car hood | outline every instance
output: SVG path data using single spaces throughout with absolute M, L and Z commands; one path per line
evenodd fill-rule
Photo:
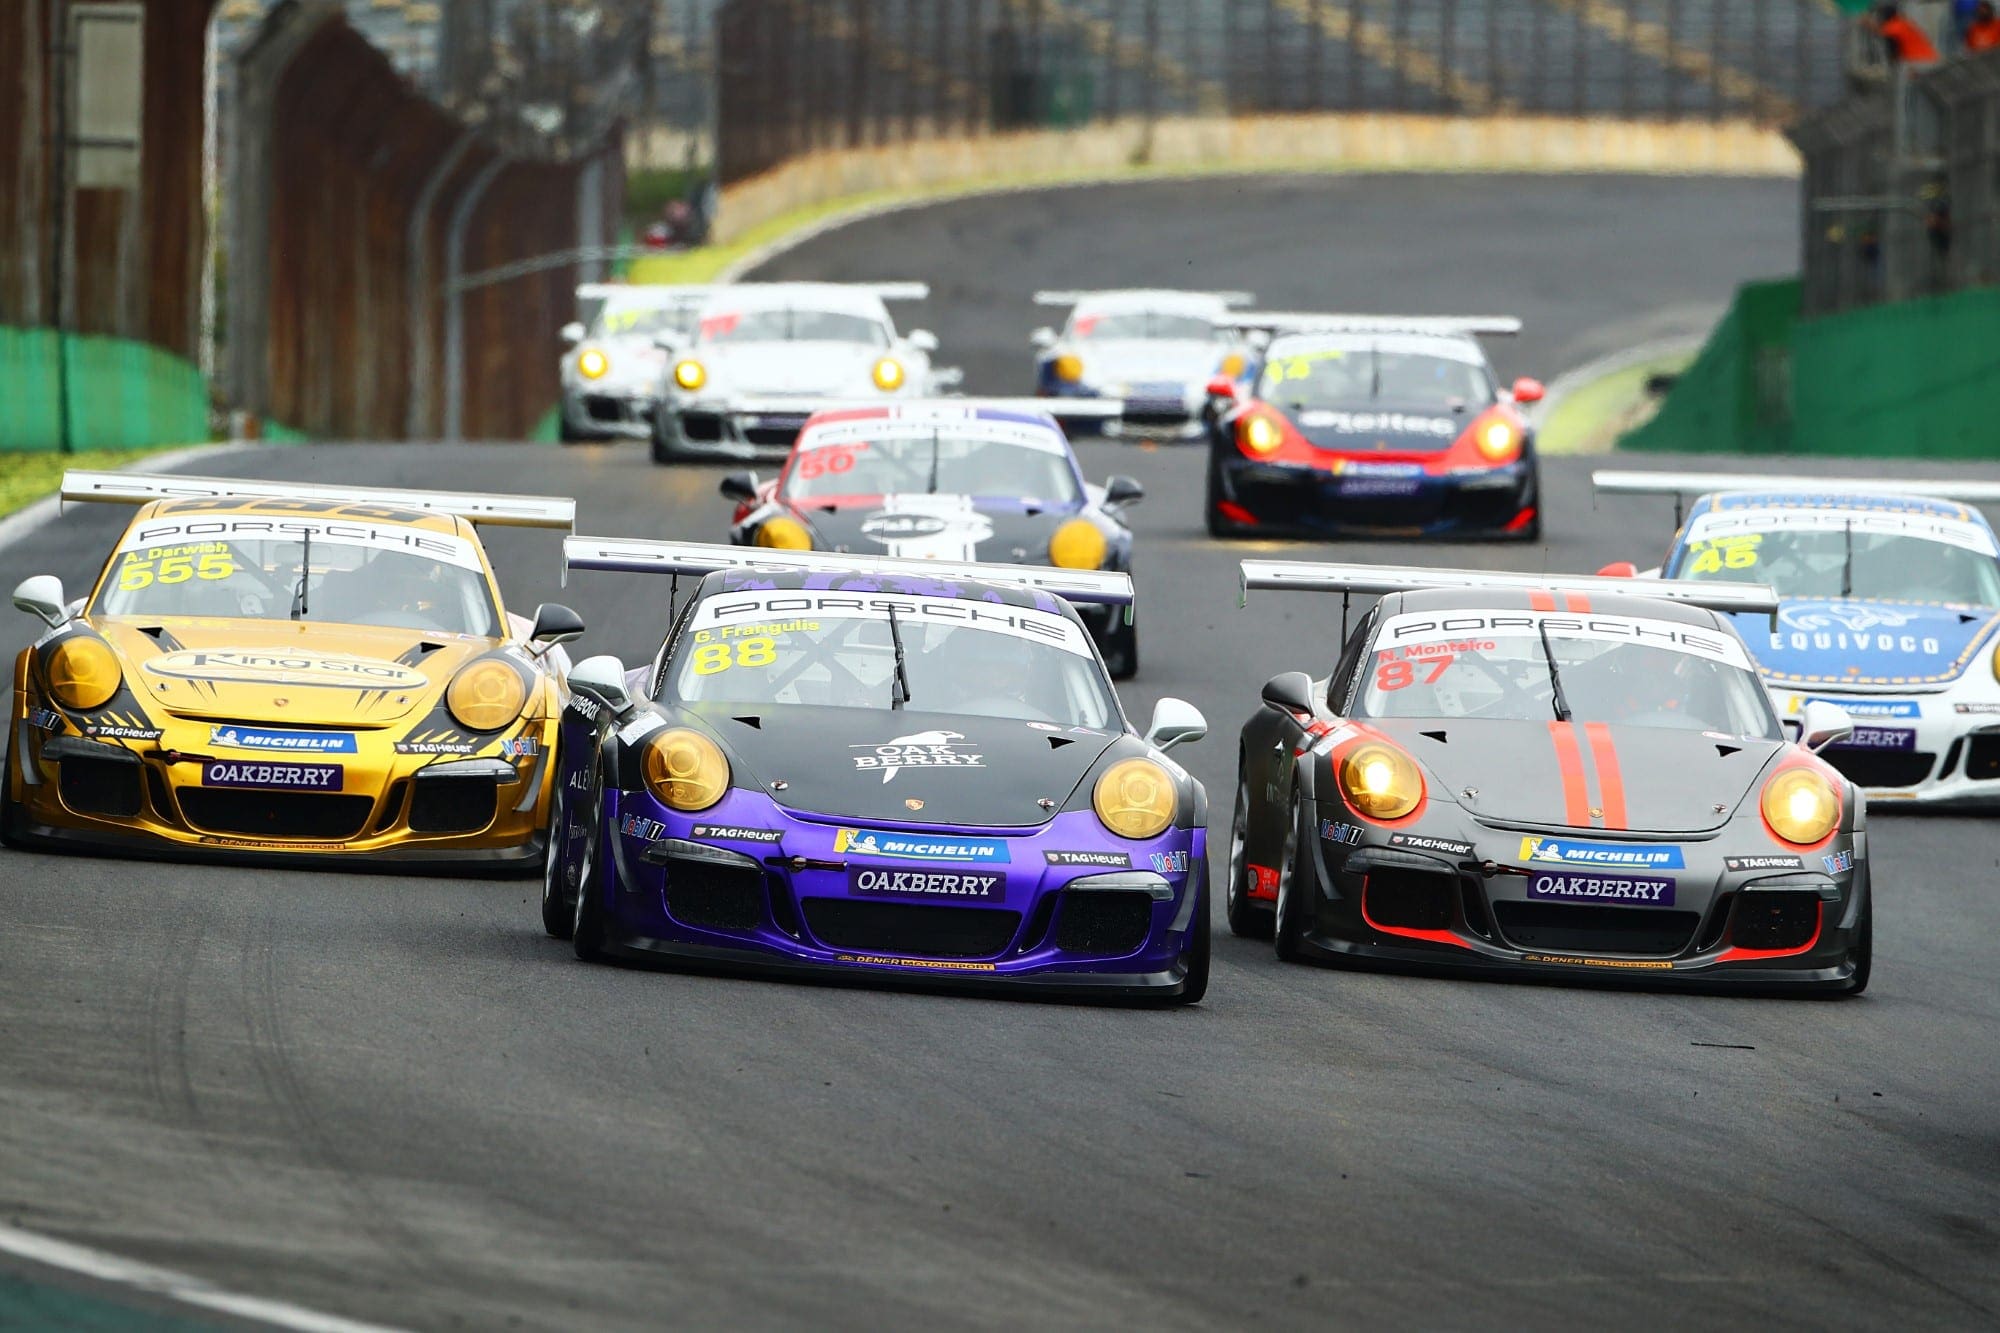
M 1755 783 L 1784 743 L 1670 728 L 1466 720 L 1371 720 L 1369 725 L 1394 740 L 1418 760 L 1441 793 L 1486 823 L 1591 828 L 1594 822 L 1570 817 L 1571 800 L 1581 801 L 1585 810 L 1615 809 L 1617 795 L 1622 794 L 1627 829 L 1643 832 L 1694 833 L 1721 828 L 1746 800 L 1755 800 Z M 1565 785 L 1565 752 L 1575 755 L 1576 767 Z M 1614 761 L 1618 777 L 1607 792 L 1605 768 Z
M 1316 448 L 1353 455 L 1423 455 L 1440 453 L 1448 449 L 1475 419 L 1470 412 L 1455 412 L 1436 403 L 1366 401 L 1335 409 L 1284 410 L 1301 435 Z
M 1085 381 L 1101 392 L 1116 395 L 1124 385 L 1134 390 L 1171 387 L 1177 394 L 1191 384 L 1204 384 L 1217 373 L 1228 349 L 1210 340 L 1124 340 L 1084 343 L 1075 350 L 1083 364 Z
M 728 747 L 733 764 L 739 764 L 756 785 L 787 784 L 773 799 L 801 816 L 902 824 L 992 827 L 1039 827 L 1055 815 L 1121 732 L 1040 729 L 1022 721 L 919 711 L 706 703 L 691 710 Z
M 795 512 L 812 528 L 819 548 L 873 555 L 1002 563 L 1045 562 L 1050 539 L 1058 526 L 1082 511 L 1081 500 L 1065 505 L 919 493 L 809 501 Z
M 260 622 L 172 617 L 149 619 L 119 618 L 95 626 L 131 666 L 127 681 L 137 697 L 178 717 L 309 726 L 382 727 L 432 709 L 452 675 L 470 659 L 494 648 L 496 640 L 400 629 L 303 622 Z
M 698 347 L 690 354 L 708 370 L 708 393 L 719 392 L 739 396 L 765 394 L 790 395 L 873 395 L 872 368 L 889 351 L 861 344 L 787 341 L 768 343 L 740 343 Z
M 1775 629 L 1767 615 L 1737 614 L 1732 620 L 1773 684 L 1793 684 L 1909 687 L 1947 684 L 1963 673 L 1993 636 L 2000 617 L 1993 608 L 1856 599 L 1784 600 Z

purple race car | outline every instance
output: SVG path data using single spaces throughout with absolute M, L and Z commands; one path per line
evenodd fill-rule
M 993 566 L 661 542 L 575 538 L 565 545 L 568 567 L 702 576 L 651 665 L 629 673 L 615 657 L 589 658 L 570 672 L 542 908 L 549 934 L 572 939 L 579 958 L 650 957 L 793 974 L 912 979 L 1035 994 L 1193 1003 L 1206 991 L 1210 946 L 1204 789 L 1164 752 L 1207 731 L 1192 705 L 1163 699 L 1144 737 L 1130 728 L 1091 638 L 1070 602 L 1129 605 L 1132 585 L 1124 574 L 1016 566 Z

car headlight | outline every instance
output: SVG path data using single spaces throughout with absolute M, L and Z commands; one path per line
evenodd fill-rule
M 1107 552 L 1107 543 L 1104 535 L 1097 525 L 1084 518 L 1074 518 L 1062 524 L 1051 537 L 1049 552 L 1052 564 L 1063 568 L 1092 570 L 1101 568 Z
M 1276 424 L 1263 415 L 1252 415 L 1245 420 L 1240 431 L 1240 440 L 1245 450 L 1255 456 L 1262 457 L 1275 453 L 1282 443 L 1282 435 Z
M 676 364 L 673 373 L 674 381 L 678 387 L 688 392 L 695 392 L 704 387 L 707 381 L 706 369 L 698 360 L 684 359 Z
M 1996 681 L 2000 681 L 2000 644 L 1996 644 L 1995 650 L 1991 660 L 1991 668 L 1995 677 Z
M 1093 791 L 1093 806 L 1098 817 L 1107 829 L 1118 836 L 1136 840 L 1154 838 L 1172 823 L 1177 809 L 1177 789 L 1172 775 L 1152 759 L 1128 759 L 1112 765 L 1099 779 Z
M 872 373 L 872 379 L 877 388 L 885 392 L 893 392 L 901 388 L 905 381 L 906 373 L 901 363 L 893 357 L 883 357 L 875 363 Z
M 600 350 L 593 348 L 584 351 L 577 357 L 577 368 L 580 374 L 589 380 L 597 380 L 602 378 L 608 373 L 609 367 L 608 357 Z
M 1841 818 L 1842 802 L 1830 781 L 1815 769 L 1799 766 L 1781 770 L 1766 783 L 1761 801 L 1763 815 L 1771 830 L 1787 843 L 1803 846 L 1817 845 L 1832 833 Z
M 772 517 L 758 528 L 754 539 L 757 546 L 771 549 L 804 551 L 813 549 L 812 537 L 804 524 L 795 519 L 781 515 Z
M 1495 419 L 1478 428 L 1475 434 L 1475 445 L 1481 456 L 1489 462 L 1497 464 L 1511 461 L 1520 454 L 1521 436 L 1519 430 L 1510 422 L 1503 419 Z
M 1224 357 L 1219 368 L 1219 373 L 1222 377 L 1232 380 L 1240 379 L 1244 373 L 1247 365 L 1245 357 L 1241 353 L 1233 352 Z
M 104 641 L 85 635 L 74 635 L 59 642 L 48 655 L 45 668 L 50 692 L 61 705 L 74 711 L 89 711 L 103 706 L 116 694 L 122 681 L 122 670 L 115 654 Z
M 517 718 L 527 700 L 527 689 L 519 673 L 512 667 L 498 660 L 487 659 L 470 663 L 454 676 L 446 690 L 446 706 L 452 717 L 467 730 L 478 732 L 498 731 Z
M 1065 354 L 1056 358 L 1053 367 L 1053 374 L 1058 381 L 1069 384 L 1079 383 L 1083 376 L 1083 364 L 1080 358 L 1072 354 Z
M 642 772 L 648 790 L 662 803 L 674 809 L 689 812 L 704 810 L 717 803 L 729 788 L 730 767 L 719 746 L 701 733 L 682 728 L 661 732 L 648 740 L 642 755 Z
M 1358 813 L 1374 820 L 1391 821 L 1410 815 L 1422 801 L 1425 789 L 1420 771 L 1414 761 L 1397 749 L 1383 744 L 1363 744 L 1350 751 L 1339 765 L 1337 777 L 1340 789 L 1348 804 Z

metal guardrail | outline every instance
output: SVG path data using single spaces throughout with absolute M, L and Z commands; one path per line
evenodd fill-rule
M 1841 96 L 1845 18 L 1823 0 L 728 0 L 716 14 L 719 110 L 718 163 L 724 183 L 739 181 L 811 151 L 1031 128 L 1068 127 L 1132 117 L 1354 111 L 1482 115 L 1520 113 L 1664 120 L 1751 120 L 1779 125 Z

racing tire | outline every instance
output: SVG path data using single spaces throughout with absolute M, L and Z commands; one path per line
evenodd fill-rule
M 1295 808 L 1289 824 L 1286 843 L 1280 856 L 1278 894 L 1273 914 L 1273 941 L 1275 953 L 1282 962 L 1303 961 L 1303 944 L 1308 928 L 1307 913 L 1299 899 L 1297 860 L 1306 847 L 1299 833 L 1300 816 Z
M 1857 939 L 1850 952 L 1855 968 L 1853 976 L 1840 993 L 1847 996 L 1859 995 L 1867 989 L 1872 969 L 1872 891 L 1869 900 L 1864 904 L 1856 930 Z
M 670 465 L 679 461 L 665 437 L 664 432 L 656 417 L 655 423 L 651 433 L 650 452 L 652 461 L 659 465 Z
M 20 813 L 12 794 L 16 771 L 15 744 L 19 726 L 10 718 L 8 735 L 4 750 L 5 772 L 0 775 L 0 844 L 12 848 L 23 848 L 28 845 L 19 831 Z
M 567 838 L 568 818 L 566 793 L 559 788 L 551 804 L 551 816 L 543 876 L 541 911 L 544 928 L 549 937 L 566 941 L 572 939 L 575 921 L 575 906 L 568 894 L 564 881 L 568 855 Z
M 1195 891 L 1196 897 L 1188 939 L 1182 954 L 1186 967 L 1182 990 L 1175 1000 L 1176 1005 L 1187 1006 L 1203 1001 L 1209 984 L 1212 940 L 1211 903 L 1207 885 L 1207 876 L 1205 866 L 1200 873 L 1200 882 Z
M 605 936 L 602 905 L 606 884 L 608 851 L 601 846 L 602 831 L 602 776 L 594 787 L 590 807 L 590 818 L 583 836 L 583 864 L 580 868 L 571 927 L 571 941 L 576 957 L 584 962 L 603 961 Z
M 1110 626 L 1100 645 L 1107 672 L 1114 681 L 1129 680 L 1136 676 L 1139 666 L 1139 658 L 1136 621 L 1130 624 L 1124 623 L 1123 608 L 1113 607 Z
M 1239 761 L 1239 780 L 1230 836 L 1225 893 L 1225 916 L 1231 932 L 1239 937 L 1263 940 L 1271 940 L 1274 930 L 1274 910 L 1249 897 L 1249 867 L 1247 860 L 1247 840 L 1249 805 L 1249 790 Z
M 560 442 L 564 445 L 571 445 L 593 441 L 596 438 L 585 434 L 571 425 L 565 413 L 560 416 L 558 433 Z
M 1237 535 L 1237 527 L 1223 516 L 1220 509 L 1220 478 L 1212 453 L 1207 472 L 1204 506 L 1207 532 L 1211 538 L 1226 540 Z

